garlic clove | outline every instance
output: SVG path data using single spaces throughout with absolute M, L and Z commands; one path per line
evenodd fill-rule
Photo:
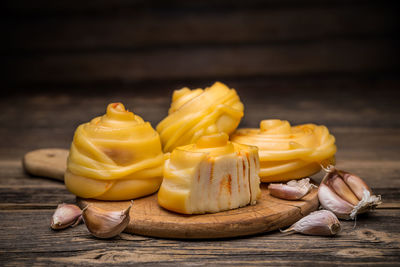
M 341 171 L 341 177 L 342 175 L 344 181 L 351 189 L 360 201 L 363 198 L 364 194 L 364 189 L 365 189 L 370 192 L 371 196 L 372 194 L 372 192 L 370 188 L 360 177 L 356 176 L 356 175 Z
M 341 230 L 341 225 L 338 219 L 335 214 L 330 211 L 326 210 L 318 210 L 320 211 L 315 211 L 304 217 L 287 229 L 281 232 L 296 232 L 308 235 L 313 235 L 330 236 L 338 234 Z
M 273 196 L 281 199 L 290 200 L 297 200 L 303 197 L 305 195 L 302 191 L 295 187 L 291 187 L 284 184 L 271 184 L 268 186 L 269 194 Z
M 352 204 L 353 205 L 357 205 L 359 201 L 359 199 L 355 196 L 353 192 L 347 185 L 340 176 L 336 174 L 332 174 L 331 178 L 327 180 L 327 183 L 336 193 L 338 195 L 344 200 Z
M 70 226 L 73 227 L 77 225 L 81 222 L 82 216 L 82 211 L 78 206 L 71 204 L 62 203 L 57 206 L 57 208 L 52 217 L 51 224 L 51 228 L 55 230 L 59 230 L 64 229 Z
M 343 171 L 338 170 L 333 166 L 331 165 L 326 168 L 322 167 L 327 173 L 323 179 L 319 188 L 318 196 L 321 204 L 324 208 L 333 211 L 339 218 L 346 219 L 354 219 L 356 215 L 366 212 L 374 208 L 381 203 L 381 197 L 373 195 L 371 190 L 365 182 L 360 177 Z M 350 210 L 351 205 L 353 208 Z
M 319 187 L 318 193 L 318 197 L 321 205 L 326 209 L 331 211 L 335 213 L 339 218 L 344 219 L 350 219 L 350 214 L 354 208 L 354 206 L 344 200 L 339 196 L 325 184 L 321 183 Z
M 127 209 L 120 211 L 108 211 L 95 206 L 89 204 L 88 206 L 84 208 L 82 213 L 83 219 L 90 233 L 96 237 L 105 239 L 114 237 L 120 234 L 127 226 L 130 220 L 129 214 L 133 201 Z
M 305 178 L 298 181 L 294 180 L 289 181 L 287 184 L 283 184 L 271 183 L 268 187 L 269 192 L 272 196 L 283 199 L 288 200 L 296 200 L 300 199 L 310 192 L 311 188 L 316 186 L 310 183 L 310 179 L 309 178 Z

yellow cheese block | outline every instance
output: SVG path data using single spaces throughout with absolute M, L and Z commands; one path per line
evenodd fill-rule
M 233 209 L 251 204 L 255 204 L 257 199 L 260 195 L 259 162 L 257 148 L 253 146 L 242 145 L 227 141 L 228 137 L 224 132 L 212 135 L 200 137 L 196 143 L 176 148 L 165 162 L 164 169 L 164 178 L 158 194 L 158 201 L 160 205 L 166 209 L 176 212 L 186 214 L 190 214 L 213 213 L 225 210 Z
M 76 129 L 73 141 L 70 149 L 65 176 L 65 183 L 69 191 L 80 197 L 104 200 L 124 200 L 138 198 L 156 192 L 161 184 L 164 159 L 159 135 L 152 127 L 149 122 L 144 122 L 142 118 L 126 110 L 122 103 L 113 103 L 108 105 L 106 114 L 81 125 Z
M 237 128 L 243 115 L 244 108 L 235 90 L 230 88 L 219 82 L 217 82 L 208 88 L 192 90 L 185 88 L 174 91 L 171 105 L 168 116 L 158 124 L 156 128 L 160 135 L 164 152 L 171 152 L 174 148 L 196 142 L 202 136 L 222 132 L 230 134 Z
M 260 124 L 260 129 L 239 129 L 231 136 L 231 140 L 238 143 L 257 146 L 259 148 L 260 168 L 260 178 L 262 182 L 270 182 L 285 181 L 302 178 L 317 173 L 321 169 L 320 164 L 334 163 L 334 156 L 336 152 L 335 139 L 329 132 L 326 126 L 311 124 L 305 124 L 292 127 L 288 121 L 280 120 L 263 120 Z

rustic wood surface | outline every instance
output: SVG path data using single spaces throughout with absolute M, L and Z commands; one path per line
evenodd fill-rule
M 0 94 L 0 266 L 83 265 L 202 265 L 248 266 L 253 265 L 389 265 L 398 266 L 400 261 L 400 92 L 398 40 L 398 1 L 390 0 L 252 0 L 190 1 L 176 0 L 154 4 L 149 1 L 5 0 L 1 9 L 3 76 Z M 62 182 L 26 175 L 20 162 L 25 153 L 40 148 L 69 148 L 74 130 L 81 123 L 103 113 L 108 102 L 121 101 L 129 108 L 151 122 L 154 127 L 167 113 L 172 90 L 185 86 L 194 88 L 207 86 L 216 80 L 221 80 L 237 90 L 245 106 L 245 114 L 240 127 L 256 127 L 260 120 L 267 118 L 287 119 L 294 124 L 311 122 L 327 125 L 336 138 L 338 149 L 336 166 L 362 176 L 376 193 L 382 195 L 383 203 L 376 211 L 358 217 L 356 223 L 342 220 L 343 230 L 339 236 L 330 238 L 282 234 L 278 231 L 246 237 L 214 240 L 179 240 L 155 238 L 126 234 L 111 240 L 98 240 L 90 235 L 84 225 L 62 231 L 52 231 L 49 226 L 52 213 L 60 202 L 75 203 L 75 197 L 66 190 Z M 313 176 L 319 182 L 322 174 Z
M 23 167 L 26 172 L 31 175 L 41 177 L 45 177 L 62 181 L 64 181 L 64 176 L 67 166 L 67 159 L 70 152 L 66 149 L 59 149 L 55 148 L 47 149 L 44 148 L 28 152 L 24 156 L 22 162 Z
M 183 239 L 209 239 L 246 236 L 268 232 L 279 229 L 283 229 L 291 225 L 311 212 L 317 210 L 319 205 L 317 193 L 318 189 L 314 189 L 300 201 L 287 201 L 275 198 L 270 195 L 265 184 L 261 188 L 261 196 L 256 205 L 247 206 L 237 209 L 212 214 L 194 215 L 182 215 L 165 210 L 157 204 L 157 194 L 135 200 L 132 206 L 130 213 L 131 220 L 124 232 L 146 236 Z M 107 210 L 116 211 L 123 210 L 130 206 L 130 201 L 123 201 L 111 202 L 86 199 L 77 199 L 78 205 L 83 208 L 90 204 Z
M 131 201 L 105 201 L 90 199 L 77 198 L 77 203 L 82 209 L 90 205 L 112 211 L 122 211 L 132 205 L 130 212 L 130 221 L 124 232 L 129 233 L 155 237 L 189 239 L 208 239 L 234 237 L 258 234 L 288 227 L 311 212 L 317 210 L 319 206 L 317 192 L 315 188 L 299 201 L 288 201 L 272 197 L 268 191 L 267 184 L 261 184 L 261 196 L 256 205 L 251 205 L 238 209 L 211 214 L 193 215 L 184 215 L 168 211 L 159 206 L 157 200 L 157 193 L 137 199 L 131 204 Z M 25 154 L 23 158 L 23 166 L 25 171 L 31 175 L 59 180 L 63 181 L 69 151 L 65 149 L 38 149 Z
M 244 82 L 231 81 L 236 87 L 246 106 L 246 114 L 241 126 L 251 127 L 256 126 L 261 118 L 279 117 L 288 119 L 294 123 L 301 123 L 309 121 L 326 124 L 337 138 L 338 152 L 338 167 L 359 174 L 370 184 L 375 193 L 382 195 L 384 204 L 373 212 L 358 217 L 357 222 L 343 221 L 343 232 L 338 236 L 332 238 L 282 234 L 278 231 L 246 237 L 229 239 L 186 241 L 154 238 L 124 233 L 113 240 L 99 240 L 91 236 L 83 225 L 63 231 L 52 231 L 49 226 L 51 216 L 59 202 L 75 203 L 75 197 L 67 191 L 62 183 L 38 177 L 31 177 L 24 172 L 21 163 L 22 156 L 30 150 L 46 147 L 69 147 L 76 125 L 103 113 L 107 103 L 116 100 L 121 100 L 130 108 L 155 124 L 167 113 L 171 92 L 166 86 L 159 89 L 149 87 L 140 94 L 122 90 L 114 93 L 104 89 L 97 93 L 72 93 L 49 91 L 10 95 L 0 100 L 2 108 L 0 136 L 3 141 L 0 152 L 0 261 L 6 265 L 58 264 L 65 265 L 83 264 L 92 265 L 126 264 L 131 263 L 169 265 L 182 264 L 271 265 L 348 264 L 360 265 L 365 263 L 386 265 L 390 264 L 397 265 L 400 259 L 400 186 L 399 120 L 400 110 L 395 99 L 400 96 L 399 87 L 400 81 L 386 78 L 368 82 L 359 79 L 341 78 L 324 80 L 314 78 L 291 81 L 283 80 L 263 80 Z M 271 91 L 270 87 L 279 88 L 279 92 Z M 321 177 L 320 173 L 314 177 L 318 181 Z

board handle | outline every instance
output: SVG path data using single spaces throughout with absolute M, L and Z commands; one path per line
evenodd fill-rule
M 67 161 L 69 150 L 65 149 L 51 148 L 41 149 L 32 151 L 25 154 L 22 161 L 23 166 L 26 172 L 32 175 L 37 176 L 44 177 L 64 181 L 64 174 L 66 170 L 67 166 Z

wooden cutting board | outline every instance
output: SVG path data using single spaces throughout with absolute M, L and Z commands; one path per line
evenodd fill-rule
M 184 215 L 171 212 L 160 207 L 157 202 L 157 194 L 134 200 L 130 213 L 131 220 L 124 232 L 135 234 L 165 238 L 206 239 L 244 236 L 276 230 L 289 226 L 304 216 L 317 209 L 319 205 L 317 194 L 317 189 L 314 189 L 300 201 L 287 201 L 270 196 L 266 184 L 261 185 L 261 198 L 256 205 L 243 207 L 238 209 L 211 214 L 195 215 Z M 61 180 L 66 168 L 66 162 L 69 151 L 62 149 L 42 149 L 29 152 L 24 156 L 23 165 L 27 172 L 36 176 L 41 176 Z M 77 198 L 78 205 L 82 208 L 90 204 L 109 210 L 122 210 L 129 206 L 130 201 L 105 201 Z

